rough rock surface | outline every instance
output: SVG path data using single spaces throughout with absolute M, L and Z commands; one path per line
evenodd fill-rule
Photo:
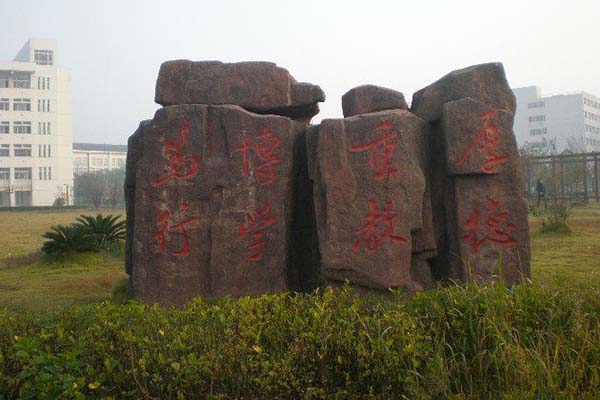
M 308 120 L 319 111 L 318 102 L 325 101 L 325 95 L 319 86 L 306 83 L 298 83 L 287 70 L 269 62 L 254 62 L 224 63 L 217 61 L 207 61 L 193 62 L 189 60 L 167 61 L 161 65 L 158 79 L 156 84 L 155 101 L 164 106 L 188 104 L 199 104 L 214 105 L 229 104 L 238 105 L 252 112 L 263 114 L 275 114 L 301 120 Z
M 470 98 L 444 104 L 439 133 L 445 148 L 445 170 L 444 183 L 433 187 L 443 188 L 444 200 L 439 212 L 443 209 L 445 214 L 445 223 L 436 227 L 445 234 L 447 243 L 438 243 L 446 269 L 454 273 L 453 277 L 462 280 L 473 278 L 480 282 L 495 280 L 502 275 L 508 284 L 514 284 L 529 276 L 529 246 L 528 209 L 524 194 L 516 141 L 512 130 L 513 115 L 507 111 L 493 108 Z
M 374 85 L 363 85 L 350 90 L 342 96 L 342 105 L 344 118 L 356 115 L 387 110 L 397 109 L 408 110 L 408 106 L 402 93 L 394 90 Z
M 421 118 L 429 122 L 437 120 L 441 117 L 443 105 L 448 102 L 470 97 L 494 108 L 506 110 L 514 114 L 516 107 L 515 97 L 507 81 L 502 63 L 488 63 L 472 66 L 451 72 L 432 84 L 414 93 L 411 106 L 411 111 Z
M 324 280 L 333 283 L 347 280 L 356 285 L 367 288 L 384 290 L 391 287 L 402 287 L 414 290 L 415 284 L 411 276 L 411 257 L 413 250 L 413 234 L 423 229 L 423 206 L 426 189 L 426 181 L 423 169 L 424 142 L 427 124 L 404 109 L 366 114 L 343 119 L 326 119 L 318 126 L 310 128 L 307 133 L 309 165 L 309 174 L 314 183 L 314 198 L 322 274 Z M 415 247 L 427 247 L 423 243 Z
M 293 156 L 298 138 L 305 126 L 285 117 L 253 114 L 235 106 L 182 105 L 159 109 L 153 120 L 142 123 L 130 140 L 127 183 L 129 211 L 134 210 L 130 216 L 127 270 L 130 275 L 130 289 L 134 297 L 145 301 L 179 305 L 195 296 L 237 296 L 288 290 L 288 233 L 290 226 L 292 204 Z

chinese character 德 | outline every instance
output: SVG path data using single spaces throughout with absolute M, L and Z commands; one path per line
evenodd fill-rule
M 479 239 L 477 234 L 477 230 L 481 225 L 479 210 L 475 208 L 472 210 L 470 216 L 465 225 L 468 232 L 463 237 L 463 241 L 470 241 L 472 252 L 476 254 L 482 245 L 487 241 L 504 246 L 511 246 L 516 244 L 517 240 L 508 233 L 511 231 L 515 231 L 517 227 L 513 224 L 504 224 L 509 215 L 508 211 L 497 212 L 500 202 L 489 197 L 488 202 L 488 209 L 486 219 L 483 223 L 486 230 L 485 236 Z
M 261 133 L 256 136 L 256 141 L 253 146 L 250 138 L 247 134 L 242 136 L 242 145 L 235 151 L 242 152 L 243 171 L 243 175 L 248 178 L 251 174 L 250 161 L 250 155 L 249 153 L 252 149 L 259 160 L 258 164 L 255 168 L 255 178 L 257 183 L 261 185 L 265 185 L 273 183 L 276 179 L 275 165 L 281 163 L 281 159 L 275 154 L 281 143 L 281 139 L 270 130 L 265 128 Z
M 407 240 L 402 237 L 393 234 L 394 229 L 393 224 L 399 215 L 392 213 L 392 209 L 393 205 L 391 201 L 386 201 L 383 213 L 380 214 L 378 203 L 374 200 L 368 200 L 369 209 L 368 213 L 363 219 L 368 223 L 353 232 L 361 237 L 353 244 L 352 252 L 357 252 L 363 244 L 367 253 L 373 253 L 387 240 L 397 243 L 407 243 Z M 381 233 L 380 226 L 384 227 Z
M 381 180 L 391 175 L 394 176 L 397 174 L 397 169 L 391 165 L 390 160 L 394 151 L 398 146 L 398 141 L 392 140 L 398 136 L 398 132 L 392 130 L 392 125 L 389 121 L 384 121 L 376 126 L 374 132 L 383 132 L 383 136 L 371 142 L 360 145 L 351 145 L 349 151 L 354 152 L 369 151 L 369 165 L 375 170 L 374 179 Z
M 250 261 L 258 261 L 263 258 L 264 242 L 263 238 L 264 234 L 264 229 L 273 224 L 276 220 L 274 217 L 269 215 L 270 211 L 270 204 L 266 203 L 261 209 L 256 210 L 254 216 L 250 213 L 246 213 L 247 226 L 240 222 L 238 236 L 243 239 L 250 236 L 254 241 L 246 247 L 250 250 L 255 252 L 247 257 Z
M 182 247 L 178 250 L 172 253 L 173 256 L 189 256 L 190 246 L 187 228 L 188 226 L 200 220 L 199 214 L 195 214 L 178 223 L 169 223 L 172 216 L 170 211 L 166 210 L 161 213 L 159 218 L 157 219 L 156 224 L 159 229 L 159 231 L 154 234 L 153 238 L 158 240 L 160 252 L 165 252 L 167 247 L 167 236 L 169 232 L 174 233 L 179 232 L 182 236 Z M 183 212 L 188 211 L 189 205 L 185 202 L 180 205 L 180 211 Z
M 151 182 L 151 186 L 156 187 L 172 179 L 182 180 L 185 179 L 189 179 L 197 175 L 200 167 L 200 158 L 196 155 L 192 154 L 187 156 L 183 153 L 183 148 L 189 143 L 189 136 L 190 126 L 188 123 L 184 123 L 179 134 L 178 141 L 173 141 L 167 140 L 163 147 L 163 153 L 169 162 L 169 172 L 167 176 Z
M 473 151 L 478 147 L 479 152 L 484 154 L 484 161 L 481 167 L 482 171 L 489 173 L 497 172 L 498 168 L 510 158 L 496 154 L 496 149 L 499 144 L 500 138 L 500 131 L 498 126 L 492 122 L 498 111 L 493 110 L 479 116 L 483 121 L 483 125 L 477 133 L 465 151 L 456 162 L 457 166 L 465 162 Z

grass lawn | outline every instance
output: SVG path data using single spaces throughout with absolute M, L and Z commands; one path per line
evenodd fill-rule
M 39 251 L 44 240 L 41 235 L 53 225 L 73 223 L 80 214 L 95 214 L 95 211 L 71 210 L 65 211 L 46 210 L 42 211 L 11 212 L 0 211 L 0 225 L 4 230 L 0 244 L 0 308 L 6 306 L 10 308 L 36 310 L 50 309 L 80 303 L 87 303 L 110 298 L 112 287 L 126 276 L 123 264 L 123 254 L 83 254 L 67 261 L 50 263 L 43 258 Z M 574 288 L 586 286 L 600 287 L 600 205 L 592 204 L 574 209 L 569 223 L 574 232 L 570 235 L 544 234 L 539 233 L 541 222 L 540 217 L 531 217 L 532 239 L 532 279 L 545 285 L 568 285 Z M 106 214 L 124 214 L 124 210 L 102 210 Z
M 50 309 L 80 303 L 86 303 L 110 298 L 111 291 L 116 282 L 126 277 L 124 270 L 122 254 L 91 253 L 78 255 L 66 261 L 52 263 L 46 260 L 39 251 L 45 239 L 41 235 L 53 225 L 68 225 L 75 222 L 75 218 L 82 214 L 96 215 L 97 211 L 75 210 L 44 210 L 40 211 L 0 211 L 0 226 L 3 230 L 0 242 L 0 308 L 6 306 L 17 309 L 40 310 Z M 124 214 L 124 210 L 102 210 L 102 214 Z

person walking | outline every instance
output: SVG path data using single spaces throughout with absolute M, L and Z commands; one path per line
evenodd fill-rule
M 542 180 L 543 179 L 538 179 L 536 184 L 537 200 L 537 206 L 539 209 L 542 198 L 544 202 L 544 208 L 547 208 L 547 205 L 545 193 L 545 186 Z

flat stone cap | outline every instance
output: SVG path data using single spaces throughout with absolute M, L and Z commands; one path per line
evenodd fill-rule
M 231 104 L 240 106 L 250 111 L 265 114 L 270 113 L 295 117 L 310 117 L 318 113 L 318 102 L 325 101 L 325 95 L 319 86 L 306 83 L 298 83 L 287 70 L 269 62 L 251 62 L 225 63 L 218 61 L 205 61 L 176 60 L 164 62 L 161 66 L 156 85 L 155 102 L 163 106 L 190 104 L 199 104 L 214 105 Z
M 430 122 L 440 119 L 444 103 L 469 97 L 497 109 L 506 110 L 514 114 L 516 107 L 515 97 L 507 81 L 502 63 L 495 62 L 471 66 L 451 72 L 430 85 L 414 93 L 411 108 L 412 112 L 423 119 Z
M 342 96 L 342 105 L 344 118 L 356 115 L 394 109 L 399 109 L 408 110 L 408 106 L 402 93 L 394 90 L 374 85 L 361 85 L 350 90 Z

